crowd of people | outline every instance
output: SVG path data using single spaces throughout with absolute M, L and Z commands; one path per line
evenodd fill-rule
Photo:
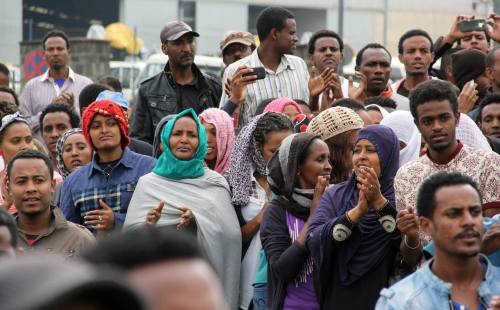
M 392 54 L 382 45 L 370 42 L 356 53 L 356 76 L 346 78 L 339 73 L 345 43 L 337 33 L 325 29 L 316 31 L 309 40 L 307 61 L 292 54 L 298 42 L 295 15 L 281 7 L 267 7 L 257 17 L 258 46 L 249 32 L 230 32 L 219 44 L 226 68 L 220 78 L 202 72 L 194 63 L 197 33 L 182 21 L 169 21 L 160 32 L 161 51 L 169 57 L 163 71 L 141 82 L 136 101 L 128 103 L 115 76 L 94 81 L 73 71 L 69 65 L 70 41 L 63 31 L 52 30 L 43 37 L 42 46 L 49 70 L 27 83 L 19 96 L 6 86 L 0 86 L 0 259 L 0 304 L 2 309 L 273 309 L 500 309 L 500 48 L 492 48 L 492 41 L 500 42 L 500 16 L 491 13 L 484 28 L 464 33 L 459 24 L 475 19 L 471 16 L 457 16 L 449 33 L 434 41 L 424 29 L 410 29 L 399 38 L 398 55 L 407 75 L 400 81 L 390 81 Z M 0 66 L 0 82 L 8 84 L 8 73 Z M 441 58 L 439 71 L 431 66 Z

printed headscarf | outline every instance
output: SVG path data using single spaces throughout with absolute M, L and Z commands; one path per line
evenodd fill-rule
M 63 133 L 63 134 L 58 140 L 56 146 L 56 161 L 57 167 L 62 177 L 65 178 L 72 172 L 67 169 L 67 168 L 64 163 L 63 158 L 64 145 L 66 141 L 71 135 L 78 134 L 83 134 L 83 132 L 81 128 L 72 128 Z
M 234 205 L 241 206 L 245 206 L 249 203 L 249 198 L 252 188 L 252 168 L 261 175 L 267 176 L 266 163 L 260 150 L 254 138 L 254 132 L 261 117 L 268 113 L 268 111 L 253 118 L 246 126 L 242 128 L 236 139 L 231 157 L 231 165 L 228 176 L 229 183 L 232 188 L 232 201 Z
M 217 152 L 217 157 L 214 170 L 223 175 L 227 173 L 230 167 L 230 160 L 235 138 L 234 129 L 232 120 L 226 112 L 217 108 L 210 108 L 203 111 L 199 116 L 200 121 L 203 123 L 207 123 L 211 124 L 216 128 Z
M 99 114 L 107 117 L 111 117 L 115 119 L 118 123 L 120 129 L 121 135 L 121 142 L 123 150 L 130 142 L 128 135 L 128 125 L 129 127 L 128 119 L 123 110 L 119 105 L 112 101 L 108 100 L 100 100 L 92 103 L 86 108 L 83 114 L 82 121 L 82 128 L 84 136 L 87 142 L 92 149 L 94 148 L 89 132 L 91 123 L 96 115 Z

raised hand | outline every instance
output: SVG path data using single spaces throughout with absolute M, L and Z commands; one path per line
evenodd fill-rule
M 397 227 L 401 233 L 406 235 L 412 238 L 418 239 L 419 225 L 418 218 L 413 209 L 414 208 L 408 208 L 402 210 L 398 212 L 396 222 Z
M 159 205 L 158 206 L 153 208 L 148 211 L 146 219 L 146 224 L 149 225 L 155 225 L 158 221 L 160 219 L 162 210 L 165 204 L 164 201 L 160 201 Z
M 459 112 L 467 114 L 468 113 L 473 109 L 479 97 L 478 96 L 478 92 L 476 88 L 476 83 L 472 80 L 468 82 L 467 82 L 460 93 L 457 100 L 458 100 L 458 106 Z
M 500 16 L 497 16 L 496 13 L 491 13 L 486 21 L 487 22 L 487 26 L 485 29 L 486 34 L 492 39 L 498 43 L 499 41 L 500 43 Z
M 190 209 L 188 208 L 179 208 L 179 209 L 181 212 L 181 218 L 180 222 L 177 226 L 178 231 L 179 230 L 185 228 L 193 223 L 194 223 L 194 215 Z
M 310 216 L 312 216 L 313 215 L 317 205 L 329 184 L 330 175 L 324 175 L 322 176 L 318 176 L 317 182 L 315 188 L 312 201 Z
M 377 209 L 382 207 L 385 203 L 385 199 L 381 193 L 380 188 L 380 184 L 376 173 L 373 168 L 368 167 L 364 167 L 359 170 L 359 175 L 357 175 L 357 180 L 360 186 L 360 191 L 364 192 L 365 195 L 368 202 L 369 207 Z
M 99 204 L 102 209 L 94 210 L 87 212 L 84 218 L 86 225 L 90 226 L 99 231 L 103 231 L 110 230 L 114 227 L 115 219 L 114 211 L 104 201 L 100 199 Z
M 257 79 L 256 75 L 244 76 L 243 75 L 248 73 L 252 73 L 254 69 L 244 66 L 240 66 L 231 78 L 229 87 L 230 91 L 230 95 L 229 100 L 235 103 L 242 104 L 245 100 L 246 86 L 255 82 Z
M 312 64 L 309 69 L 310 77 L 308 82 L 308 86 L 310 94 L 313 97 L 319 96 L 329 85 L 336 76 L 334 68 L 327 67 L 319 76 L 316 76 L 316 67 Z
M 367 81 L 366 76 L 362 73 L 357 71 L 356 70 L 355 75 L 359 80 L 359 85 L 356 87 L 354 84 L 352 77 L 349 77 L 348 82 L 348 94 L 349 98 L 357 100 L 362 101 L 365 95 L 367 85 Z
M 446 37 L 444 39 L 447 43 L 452 44 L 456 41 L 461 39 L 467 35 L 467 33 L 463 33 L 460 29 L 459 25 L 461 21 L 468 21 L 474 19 L 474 16 L 462 15 L 458 15 L 460 16 L 457 16 L 452 25 L 450 31 Z

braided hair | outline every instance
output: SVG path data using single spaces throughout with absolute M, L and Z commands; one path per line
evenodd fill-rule
M 255 141 L 261 147 L 265 144 L 267 139 L 267 135 L 274 132 L 287 131 L 293 131 L 293 125 L 289 118 L 282 113 L 268 112 L 261 117 L 257 122 L 257 124 L 253 134 Z

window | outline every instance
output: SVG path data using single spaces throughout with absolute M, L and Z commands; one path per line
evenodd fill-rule
M 196 31 L 196 3 L 193 1 L 181 1 L 183 0 L 179 1 L 179 19 L 185 22 L 192 27 L 193 30 Z

